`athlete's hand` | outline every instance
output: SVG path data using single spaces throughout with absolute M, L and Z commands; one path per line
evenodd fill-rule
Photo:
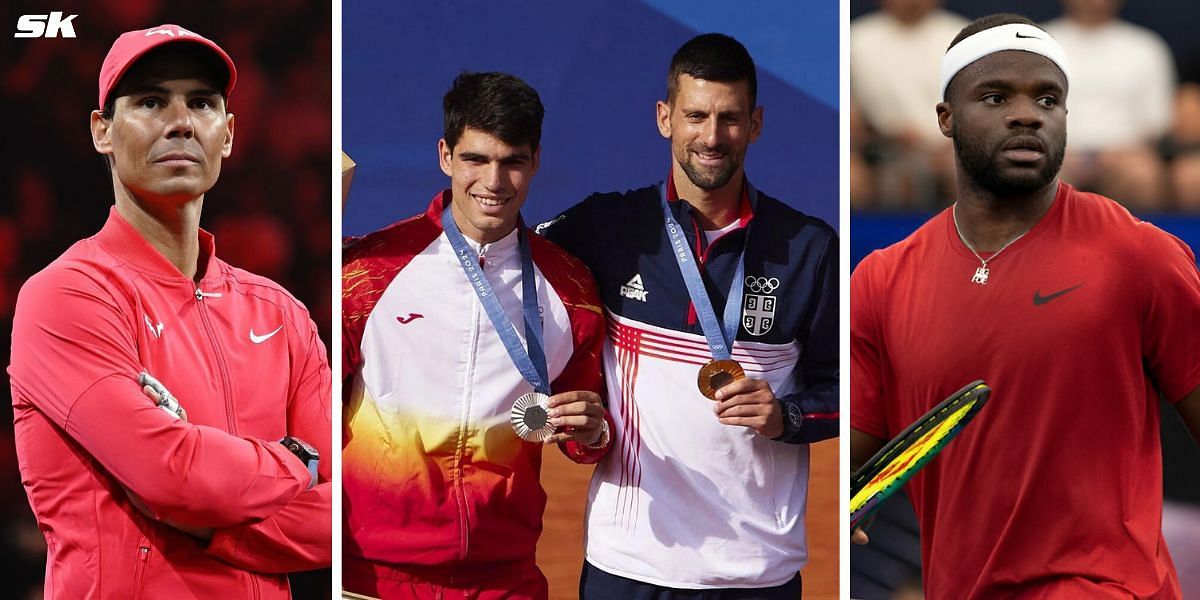
M 599 441 L 604 425 L 604 409 L 599 394 L 589 391 L 572 391 L 550 396 L 548 400 L 548 412 L 550 423 L 556 427 L 556 433 L 546 438 L 544 444 L 552 444 L 573 440 L 585 445 L 591 445 Z
M 714 409 L 720 423 L 751 428 L 764 437 L 775 438 L 782 434 L 784 430 L 782 407 L 765 380 L 744 377 L 726 385 L 716 392 L 716 402 Z
M 161 397 L 151 386 L 147 385 L 141 388 L 145 395 L 151 399 L 157 407 L 161 401 Z M 180 418 L 185 422 L 187 422 L 187 417 L 186 410 L 180 407 Z
M 861 528 L 855 528 L 852 534 L 851 541 L 854 544 L 860 545 L 864 545 L 869 542 L 869 538 L 865 531 Z

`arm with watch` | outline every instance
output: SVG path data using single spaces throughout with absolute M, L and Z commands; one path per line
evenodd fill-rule
M 747 377 L 734 381 L 717 390 L 714 409 L 721 423 L 752 428 L 760 435 L 779 442 L 795 444 L 813 443 L 838 436 L 839 420 L 839 334 L 838 280 L 836 266 L 838 255 L 836 238 L 831 236 L 822 256 L 821 265 L 810 301 L 813 305 L 809 319 L 801 323 L 796 335 L 796 341 L 802 352 L 792 370 L 797 391 L 777 397 L 766 381 Z
M 287 410 L 288 435 L 277 442 L 304 464 L 311 476 L 309 487 L 269 517 L 243 524 L 216 528 L 182 524 L 171 519 L 159 518 L 130 491 L 128 496 L 142 512 L 163 523 L 206 542 L 206 552 L 239 568 L 262 573 L 284 573 L 326 567 L 331 564 L 331 508 L 332 490 L 330 461 L 320 459 L 330 455 L 330 418 L 331 378 L 323 344 L 310 320 L 307 353 L 300 369 L 293 375 Z M 185 406 L 149 374 L 143 373 L 139 379 L 149 397 L 164 411 L 176 418 L 186 419 Z
M 206 550 L 211 555 L 241 568 L 261 573 L 282 573 L 329 567 L 332 561 L 332 491 L 331 404 L 332 398 L 331 375 L 324 345 L 310 319 L 307 353 L 293 370 L 287 410 L 287 436 L 279 442 L 315 471 L 315 484 L 298 495 L 273 514 L 263 519 L 240 525 L 215 529 Z
M 546 444 L 557 443 L 564 455 L 574 462 L 582 464 L 593 464 L 599 462 L 611 448 L 613 423 L 604 398 L 604 384 L 602 356 L 605 327 L 605 317 L 598 312 L 573 307 L 572 327 L 575 346 L 573 354 L 561 373 L 551 383 L 552 396 L 548 400 L 549 416 L 556 432 L 545 440 Z M 588 298 L 593 305 L 599 305 L 598 295 L 589 277 Z
M 814 307 L 808 320 L 801 323 L 796 338 L 802 352 L 793 370 L 798 391 L 779 397 L 785 429 L 775 440 L 795 444 L 815 443 L 838 436 L 840 419 L 839 396 L 839 315 L 838 240 L 832 234 L 819 262 L 821 266 L 815 281 L 812 302 Z
M 287 413 L 287 435 L 277 442 L 303 464 L 310 474 L 309 487 L 266 518 L 232 526 L 215 528 L 184 525 L 169 519 L 157 519 L 164 523 L 207 542 L 206 552 L 239 568 L 262 573 L 284 573 L 330 566 L 332 553 L 331 508 L 332 495 L 330 449 L 331 443 L 331 376 L 323 343 L 310 319 L 307 323 L 308 338 L 303 359 L 291 375 Z M 150 397 L 160 408 L 178 418 L 184 418 L 185 408 L 164 387 L 144 373 L 140 379 Z M 130 496 L 141 511 L 153 516 L 131 492 Z
M 187 413 L 181 402 L 160 382 L 144 370 L 138 377 L 138 383 L 143 386 L 143 392 L 161 409 L 173 418 L 187 422 Z M 312 489 L 317 484 L 320 454 L 316 449 L 302 440 L 291 436 L 286 436 L 278 441 L 282 446 L 295 456 L 307 467 L 310 477 L 308 489 Z M 192 526 L 174 522 L 169 519 L 157 517 L 152 509 L 133 491 L 123 487 L 132 504 L 146 516 L 156 520 L 188 534 L 206 541 L 210 540 L 214 532 L 213 527 Z

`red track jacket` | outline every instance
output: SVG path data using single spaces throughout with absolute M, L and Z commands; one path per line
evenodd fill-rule
M 211 234 L 200 231 L 202 278 L 198 287 L 156 250 L 113 209 L 99 234 L 79 242 L 21 288 L 14 321 L 11 379 L 17 452 L 23 484 L 48 546 L 45 598 L 288 598 L 286 572 L 330 565 L 330 416 L 331 380 L 324 347 L 305 308 L 278 285 L 217 260 Z M 161 381 L 183 403 L 189 421 L 179 421 L 154 405 L 142 392 L 136 378 L 144 369 Z M 308 490 L 310 476 L 303 464 L 276 441 L 289 434 L 307 441 L 321 452 L 320 484 Z M 208 544 L 143 515 L 131 503 L 125 489 L 137 494 L 159 519 L 217 530 Z

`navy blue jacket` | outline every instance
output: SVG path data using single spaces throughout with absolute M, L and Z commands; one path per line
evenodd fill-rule
M 808 216 L 761 192 L 749 194 L 752 217 L 747 226 L 720 237 L 709 248 L 693 208 L 683 200 L 668 203 L 694 251 L 700 249 L 699 267 L 716 314 L 723 314 L 740 250 L 745 242 L 744 309 L 736 340 L 774 344 L 798 342 L 801 352 L 793 370 L 799 391 L 779 398 L 783 408 L 785 431 L 777 440 L 793 443 L 810 443 L 837 436 L 839 419 L 839 361 L 838 242 L 835 231 L 820 219 Z M 538 232 L 580 258 L 592 271 L 607 311 L 617 315 L 671 330 L 703 335 L 664 227 L 659 184 L 625 192 L 595 194 L 538 228 Z M 640 274 L 640 287 L 631 278 Z

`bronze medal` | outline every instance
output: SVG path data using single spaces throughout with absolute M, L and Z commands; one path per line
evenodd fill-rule
M 716 391 L 722 387 L 745 377 L 744 371 L 740 364 L 730 358 L 722 360 L 712 360 L 703 365 L 699 372 L 697 383 L 699 390 L 703 395 L 711 400 L 715 400 Z

